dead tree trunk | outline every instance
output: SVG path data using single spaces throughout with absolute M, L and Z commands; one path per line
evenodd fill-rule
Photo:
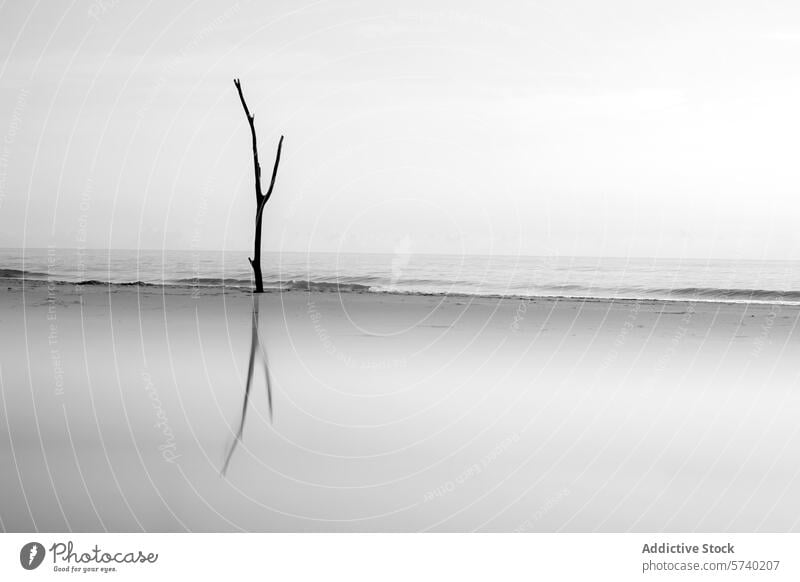
M 239 79 L 233 79 L 236 87 L 251 130 L 254 165 L 256 205 L 254 246 L 253 258 L 248 258 L 255 276 L 256 293 L 263 293 L 263 281 L 261 267 L 261 237 L 263 209 L 271 195 L 274 187 L 282 149 L 283 136 L 280 137 L 270 183 L 266 193 L 262 193 L 261 180 L 261 169 L 258 156 L 256 132 L 254 124 L 254 116 L 250 113 L 244 97 Z

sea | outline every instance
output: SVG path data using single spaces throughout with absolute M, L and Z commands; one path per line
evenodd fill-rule
M 800 305 L 800 261 L 665 258 L 475 255 L 436 255 L 401 252 L 386 254 L 267 252 L 262 255 L 263 279 L 267 290 L 307 290 L 318 291 L 502 297 L 547 297 L 642 300 L 679 300 Z M 248 253 L 243 251 L 108 250 L 52 248 L 0 249 L 0 278 L 96 285 L 115 284 L 247 289 L 253 285 Z

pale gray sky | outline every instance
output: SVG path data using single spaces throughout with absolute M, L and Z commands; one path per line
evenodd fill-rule
M 248 129 L 231 79 L 240 77 L 258 128 L 263 166 L 268 174 L 278 135 L 286 135 L 283 163 L 265 221 L 265 250 L 392 251 L 399 243 L 417 252 L 800 258 L 800 5 L 794 2 L 684 1 L 487 1 L 159 2 L 79 0 L 72 2 L 5 2 L 0 16 L 0 246 L 80 246 L 124 248 L 249 249 L 252 235 L 253 191 Z

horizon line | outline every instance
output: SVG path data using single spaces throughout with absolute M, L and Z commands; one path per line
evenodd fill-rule
M 569 259 L 574 258 L 597 259 L 639 259 L 664 260 L 719 261 L 800 262 L 800 258 L 755 258 L 711 257 L 632 255 L 594 255 L 582 254 L 572 255 L 550 254 L 468 253 L 459 254 L 454 253 L 414 252 L 408 254 L 435 257 L 490 257 L 543 258 L 547 257 Z M 160 252 L 164 253 L 168 252 L 199 253 L 207 252 L 216 253 L 239 253 L 250 254 L 252 250 L 236 249 L 177 249 L 173 248 L 161 249 L 155 248 L 87 247 L 52 246 L 38 247 L 7 247 L 1 246 L 0 250 L 11 251 L 42 250 L 101 251 Z M 285 250 L 281 251 L 267 250 L 261 254 L 296 254 L 307 255 L 314 254 L 337 255 L 391 255 L 396 253 L 390 252 L 348 251 L 339 252 L 333 251 L 307 251 Z

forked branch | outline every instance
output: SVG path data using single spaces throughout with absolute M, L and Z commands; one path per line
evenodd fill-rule
M 258 155 L 257 137 L 254 122 L 254 115 L 250 113 L 242 89 L 240 80 L 236 78 L 234 82 L 251 131 L 254 168 L 256 207 L 254 247 L 254 255 L 249 260 L 254 273 L 256 288 L 255 293 L 263 293 L 263 282 L 260 262 L 261 250 L 261 241 L 262 219 L 264 206 L 271 196 L 274 188 L 282 151 L 283 135 L 279 141 L 269 187 L 264 195 L 261 182 L 261 168 Z

